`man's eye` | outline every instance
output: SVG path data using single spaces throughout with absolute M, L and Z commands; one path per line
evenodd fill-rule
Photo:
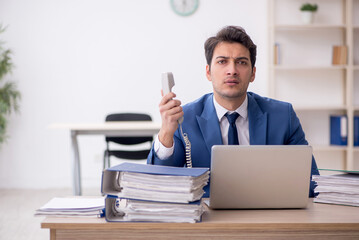
M 237 63 L 240 65 L 247 65 L 247 62 L 245 61 L 238 61 Z
M 218 63 L 220 64 L 224 64 L 225 62 L 225 60 L 219 60 Z

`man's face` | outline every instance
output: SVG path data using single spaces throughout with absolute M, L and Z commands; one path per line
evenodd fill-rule
M 249 50 L 241 44 L 235 43 L 221 42 L 215 47 L 212 59 L 211 66 L 207 65 L 206 68 L 206 75 L 209 81 L 211 81 L 213 86 L 214 95 L 217 101 L 221 104 L 229 101 L 241 104 L 244 101 L 249 83 L 254 81 L 255 75 L 255 68 L 252 69 Z

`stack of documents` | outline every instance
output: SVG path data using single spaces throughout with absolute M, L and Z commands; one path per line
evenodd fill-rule
M 315 188 L 315 192 L 320 194 L 313 201 L 319 203 L 324 203 L 344 205 L 355 206 L 359 206 L 359 174 L 350 174 L 345 174 L 331 175 L 323 176 L 319 176 L 313 175 L 313 180 L 317 182 L 318 186 Z
M 67 198 L 54 198 L 52 199 L 42 207 L 35 212 L 35 216 L 41 216 L 64 217 L 99 217 L 103 216 L 103 213 L 105 205 L 104 202 L 105 202 L 103 197 L 85 198 L 82 197 L 78 198 L 72 197 Z
M 203 187 L 208 184 L 209 178 L 209 169 L 205 168 L 183 168 L 131 163 L 124 163 L 105 170 L 103 174 L 102 189 L 103 194 L 108 195 L 105 201 L 106 209 L 106 219 L 109 221 L 139 221 L 162 222 L 196 222 L 200 220 L 204 210 L 204 206 L 201 201 L 204 192 Z
M 147 222 L 145 221 L 154 222 L 185 222 L 194 223 L 200 221 L 202 215 L 204 211 L 204 205 L 199 201 L 191 203 L 184 204 L 178 203 L 170 203 L 150 201 L 145 201 L 129 199 L 119 198 L 112 198 L 112 200 L 110 195 L 107 199 L 106 203 L 110 204 L 110 206 L 114 206 L 112 211 L 106 218 L 110 221 L 136 221 Z

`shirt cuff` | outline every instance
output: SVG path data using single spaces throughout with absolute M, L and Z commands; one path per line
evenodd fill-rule
M 160 141 L 157 134 L 154 144 L 154 149 L 157 156 L 160 160 L 164 160 L 168 158 L 173 154 L 174 150 L 174 142 L 172 146 L 173 147 L 168 148 L 163 145 Z

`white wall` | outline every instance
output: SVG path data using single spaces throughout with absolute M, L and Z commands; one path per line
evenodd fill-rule
M 55 122 L 74 123 L 91 122 L 103 122 L 106 114 L 113 112 L 138 111 L 146 112 L 152 115 L 155 121 L 161 121 L 157 107 L 160 100 L 160 80 L 161 72 L 170 71 L 174 73 L 176 84 L 175 90 L 179 99 L 186 103 L 197 98 L 203 94 L 211 91 L 211 85 L 205 78 L 205 62 L 203 46 L 204 41 L 226 25 L 240 25 L 244 27 L 258 46 L 257 75 L 256 80 L 250 87 L 251 90 L 263 95 L 267 94 L 267 0 L 201 0 L 198 11 L 191 17 L 179 17 L 170 9 L 169 0 L 103 0 L 0 0 L 0 23 L 8 27 L 6 32 L 0 36 L 13 51 L 13 61 L 16 67 L 8 79 L 17 82 L 22 95 L 21 113 L 11 115 L 8 131 L 9 139 L 0 149 L 0 188 L 34 188 L 71 187 L 70 140 L 69 131 L 48 129 L 48 125 Z M 83 187 L 99 187 L 102 167 L 102 156 L 105 145 L 103 137 L 84 136 L 79 138 Z

